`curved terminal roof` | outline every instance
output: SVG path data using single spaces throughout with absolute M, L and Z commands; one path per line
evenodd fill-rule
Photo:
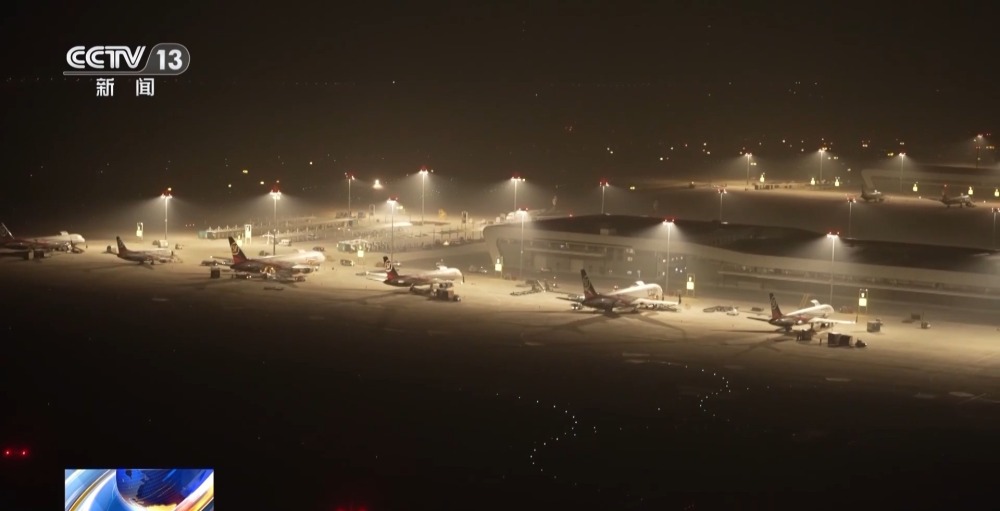
M 830 260 L 830 244 L 826 242 L 827 233 L 793 228 L 761 226 L 713 221 L 703 221 L 674 219 L 676 233 L 687 242 L 752 254 Z M 973 247 L 961 247 L 842 238 L 835 248 L 837 260 L 856 263 L 981 273 L 994 273 L 997 262 L 996 251 Z M 615 215 L 591 215 L 583 216 L 535 219 L 531 227 L 537 231 L 545 231 L 652 238 L 664 236 L 662 226 L 665 219 L 658 217 Z

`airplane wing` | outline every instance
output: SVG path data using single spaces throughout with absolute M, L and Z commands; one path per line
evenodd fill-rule
M 635 285 L 625 288 L 603 294 L 610 296 L 615 296 L 628 295 L 632 293 L 644 292 L 648 293 L 653 292 L 657 295 L 662 295 L 662 288 L 656 284 L 643 283 L 639 280 Z
M 371 280 L 380 282 L 384 282 L 387 278 L 387 272 L 365 272 L 365 277 Z
M 584 300 L 584 296 L 580 295 L 568 295 L 564 296 L 559 296 L 556 298 L 563 300 L 569 301 L 577 303 L 582 303 Z
M 631 302 L 634 305 L 650 308 L 660 308 L 670 310 L 676 310 L 680 303 L 661 300 L 657 300 L 642 298 L 638 298 Z
M 289 277 L 296 274 L 306 273 L 310 273 L 315 270 L 315 267 L 307 264 L 292 263 L 287 261 L 273 260 L 267 261 L 259 260 L 260 265 L 264 271 L 272 272 L 277 275 L 285 276 Z
M 746 318 L 748 319 L 760 321 L 768 322 L 772 319 L 770 317 L 762 316 L 755 316 L 747 315 Z
M 812 318 L 807 321 L 809 323 L 815 323 L 838 324 L 856 324 L 856 321 L 842 320 L 827 318 L 815 317 L 817 318 Z

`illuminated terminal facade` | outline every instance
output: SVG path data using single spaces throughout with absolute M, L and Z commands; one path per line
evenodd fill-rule
M 859 240 L 796 229 L 686 220 L 667 221 L 653 217 L 596 215 L 592 216 L 532 219 L 489 226 L 484 229 L 484 238 L 492 260 L 511 278 L 537 278 L 544 275 L 570 276 L 584 269 L 596 279 L 653 282 L 660 284 L 668 295 L 687 292 L 689 282 L 695 282 L 698 288 L 719 287 L 753 290 L 779 290 L 812 293 L 825 297 L 833 288 L 837 297 L 856 297 L 860 289 L 877 290 L 884 299 L 995 306 L 1000 303 L 1000 255 L 988 250 Z

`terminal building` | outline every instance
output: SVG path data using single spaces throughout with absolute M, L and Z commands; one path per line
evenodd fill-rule
M 483 233 L 491 258 L 499 270 L 512 278 L 537 278 L 543 275 L 578 276 L 581 268 L 597 279 L 609 281 L 619 279 L 624 284 L 640 280 L 661 284 L 666 295 L 692 294 L 698 289 L 715 287 L 811 293 L 823 297 L 834 294 L 834 305 L 854 303 L 861 290 L 877 292 L 882 299 L 988 307 L 1000 306 L 1000 254 L 983 249 L 858 240 L 798 229 L 683 220 L 665 222 L 662 218 L 612 215 L 598 215 L 530 220 L 487 226 Z

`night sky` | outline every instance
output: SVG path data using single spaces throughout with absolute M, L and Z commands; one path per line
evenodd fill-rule
M 265 8 L 231 4 L 68 3 L 9 7 L 0 27 L 3 56 L 4 187 L 0 188 L 6 217 L 14 206 L 57 200 L 79 206 L 103 197 L 151 198 L 170 185 L 195 200 L 220 200 L 231 194 L 247 196 L 260 193 L 259 180 L 322 191 L 350 170 L 361 176 L 402 176 L 428 164 L 439 174 L 470 182 L 494 182 L 519 172 L 538 181 L 645 175 L 667 176 L 728 161 L 745 149 L 774 160 L 793 159 L 827 145 L 848 161 L 875 162 L 901 147 L 924 162 L 972 161 L 972 136 L 991 132 L 997 117 L 997 8 L 983 1 L 879 7 L 876 3 L 774 3 L 740 6 L 719 2 L 685 2 L 645 9 L 576 1 L 557 8 L 450 3 L 379 9 L 342 3 L 293 4 Z M 155 98 L 137 98 L 131 77 L 118 77 L 114 98 L 99 98 L 92 79 L 63 78 L 67 50 L 74 45 L 152 45 L 178 41 L 192 52 L 191 68 L 177 79 L 156 78 Z

